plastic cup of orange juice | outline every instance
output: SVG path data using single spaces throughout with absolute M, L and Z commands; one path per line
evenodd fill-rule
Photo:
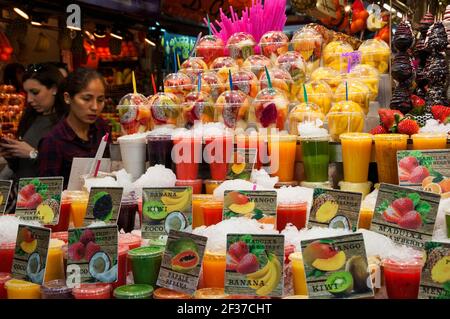
M 447 133 L 419 133 L 411 136 L 413 143 L 413 150 L 438 149 L 447 149 Z
M 200 206 L 200 207 L 202 211 L 204 220 L 204 224 L 205 226 L 209 226 L 217 224 L 221 222 L 222 221 L 223 205 L 223 201 L 215 200 L 209 200 L 211 201 L 203 202 Z
M 380 183 L 382 182 L 386 183 L 397 184 L 399 183 L 398 177 L 397 156 L 397 150 L 406 150 L 407 146 L 408 135 L 400 134 L 378 134 L 374 135 L 376 158 L 378 175 L 378 179 Z
M 5 287 L 7 291 L 7 299 L 40 299 L 41 297 L 40 285 L 26 281 L 22 280 L 15 279 L 11 279 L 5 283 Z
M 201 205 L 204 203 L 209 201 L 213 199 L 213 195 L 198 194 L 194 194 L 192 198 L 192 209 L 193 217 L 192 215 L 193 222 L 192 227 L 195 228 L 204 225 L 204 219 L 202 210 Z
M 272 135 L 268 137 L 268 148 L 270 156 L 270 168 L 271 176 L 278 176 L 280 182 L 289 182 L 294 180 L 294 171 L 296 152 L 297 140 L 297 136 L 293 135 Z
M 296 253 L 291 253 L 289 256 L 289 260 L 291 261 L 292 265 L 292 270 L 294 287 L 294 291 L 295 295 L 308 295 L 308 291 L 306 283 L 306 278 L 303 261 L 301 252 L 294 252 Z
M 89 197 L 89 193 L 84 191 L 71 191 L 67 193 L 67 198 L 71 203 L 70 210 L 71 218 L 74 227 L 77 228 L 82 227 L 86 213 L 88 202 Z
M 224 288 L 225 275 L 226 267 L 226 254 L 217 253 L 206 251 L 203 260 L 202 276 L 203 278 L 203 287 L 208 288 Z
M 344 179 L 346 182 L 359 183 L 366 182 L 368 179 L 369 166 L 371 155 L 373 135 L 368 133 L 344 133 L 340 135 L 342 147 L 342 151 L 344 170 Z

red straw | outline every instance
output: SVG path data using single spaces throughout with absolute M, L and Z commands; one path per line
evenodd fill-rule
M 152 72 L 151 77 L 151 78 L 154 94 L 158 93 L 157 92 L 156 86 L 155 82 L 154 75 Z

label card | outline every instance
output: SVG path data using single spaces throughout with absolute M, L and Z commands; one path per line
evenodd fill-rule
M 106 188 L 98 187 L 92 187 L 90 191 L 88 204 L 86 214 L 84 221 L 84 226 L 88 226 L 94 222 L 98 221 L 102 221 L 109 224 L 117 224 L 117 220 L 119 215 L 121 202 L 123 194 L 123 187 L 110 187 Z
M 370 276 L 363 235 L 359 233 L 347 235 L 301 241 L 302 254 L 304 264 L 309 298 L 324 299 L 343 298 L 347 299 L 366 298 L 374 296 L 372 280 Z
M 72 163 L 67 190 L 82 190 L 84 183 L 83 177 L 88 174 L 94 160 L 94 158 L 82 158 L 74 157 Z M 102 158 L 100 165 L 99 172 L 111 172 L 111 160 L 108 158 Z
M 111 283 L 117 281 L 118 275 L 118 232 L 117 225 L 69 229 L 67 271 L 67 278 L 72 280 L 75 278 L 78 283 Z
M 315 226 L 329 228 L 340 228 L 342 229 L 356 231 L 358 225 L 358 221 L 362 199 L 362 195 L 361 193 L 315 188 L 313 195 L 313 203 L 309 219 L 309 226 Z
M 388 237 L 396 243 L 402 245 L 406 245 L 415 248 L 423 249 L 426 241 L 431 241 L 440 200 L 440 195 L 395 185 L 382 183 L 380 186 L 370 230 L 380 233 Z
M 47 258 L 50 240 L 51 232 L 49 228 L 31 226 L 27 225 L 19 224 L 12 268 L 11 272 L 13 278 L 25 280 L 41 285 L 44 281 L 45 272 L 47 264 Z
M 419 299 L 450 299 L 450 243 L 428 242 L 425 245 L 426 255 L 427 253 L 427 259 L 423 269 L 422 268 L 421 282 L 419 292 Z
M 19 189 L 16 207 L 16 216 L 22 218 L 23 220 L 38 221 L 45 225 L 56 225 L 59 220 L 59 215 L 61 195 L 63 188 L 63 177 L 53 177 L 49 178 L 20 178 L 18 190 Z
M 143 207 L 142 238 L 149 239 L 159 239 L 166 236 L 172 229 L 181 231 L 189 227 L 192 223 L 192 187 L 174 187 L 170 188 L 143 188 Z
M 276 220 L 277 198 L 277 191 L 225 191 L 224 194 L 223 219 L 229 219 L 232 217 L 246 217 L 268 223 L 275 224 Z
M 0 213 L 5 213 L 7 207 L 8 201 L 10 194 L 12 185 L 12 181 L 10 180 L 0 180 Z
M 426 191 L 444 195 L 446 197 L 450 196 L 450 149 L 444 150 L 416 150 L 398 151 L 397 154 L 399 180 L 401 186 L 417 187 Z
M 235 148 L 234 153 L 234 159 L 233 163 L 229 163 L 228 170 L 226 178 L 231 180 L 236 179 L 250 180 L 252 171 L 256 162 L 257 154 L 257 148 Z
M 172 230 L 169 233 L 165 251 L 163 257 L 161 266 L 157 282 L 157 286 L 163 287 L 188 294 L 192 295 L 197 289 L 204 253 L 208 237 L 199 236 L 189 233 Z
M 284 235 L 237 234 L 227 234 L 226 272 L 225 275 L 225 292 L 228 294 L 249 295 L 279 297 L 283 297 L 284 277 Z

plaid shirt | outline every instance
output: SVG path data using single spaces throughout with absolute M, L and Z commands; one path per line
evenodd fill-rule
M 94 124 L 90 125 L 89 132 L 89 141 L 85 141 L 79 138 L 64 118 L 40 141 L 38 150 L 39 152 L 39 176 L 64 176 L 64 188 L 66 188 L 69 180 L 72 163 L 74 157 L 95 157 L 101 139 L 110 129 L 104 120 L 98 119 Z M 109 157 L 109 150 L 107 146 L 104 157 Z M 111 142 L 111 134 L 108 141 Z

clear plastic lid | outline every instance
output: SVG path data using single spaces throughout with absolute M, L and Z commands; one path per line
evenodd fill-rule
M 210 70 L 203 73 L 202 72 L 201 79 L 201 86 L 200 90 L 205 93 L 210 95 L 213 101 L 215 102 L 220 94 L 224 92 L 226 86 L 222 80 L 217 74 L 215 71 Z M 198 77 L 194 82 L 197 87 L 198 84 Z
M 352 79 L 361 81 L 368 87 L 370 91 L 369 100 L 371 101 L 375 101 L 378 95 L 378 92 L 380 76 L 379 70 L 367 64 L 361 64 L 354 67 L 347 76 L 348 79 Z
M 79 287 L 73 288 L 72 292 L 76 297 L 76 295 L 91 296 L 103 295 L 111 292 L 112 288 L 113 287 L 109 284 L 99 283 L 91 283 L 87 284 L 81 284 Z
M 276 66 L 288 72 L 291 76 L 294 82 L 304 81 L 306 77 L 306 65 L 304 60 L 300 53 L 293 51 L 289 51 L 279 56 L 276 61 Z
M 228 83 L 229 71 L 231 71 L 231 73 L 235 72 L 239 70 L 239 67 L 237 63 L 233 58 L 229 57 L 218 57 L 211 63 L 210 68 L 210 69 L 215 71 L 223 83 Z
M 39 285 L 28 281 L 16 279 L 11 279 L 5 282 L 5 287 L 6 289 L 23 290 L 27 290 L 31 288 L 35 288 L 39 289 L 40 287 Z
M 145 247 L 141 247 L 133 249 L 128 251 L 128 256 L 132 258 L 144 258 L 161 256 L 163 253 L 165 248 L 162 246 L 143 246 Z
M 165 288 L 159 288 L 154 291 L 153 296 L 154 299 L 191 299 L 192 297 L 193 296 L 184 293 L 169 289 Z
M 149 102 L 151 113 L 155 125 L 167 125 L 167 124 L 175 126 L 179 123 L 178 120 L 181 114 L 181 107 L 179 103 L 177 96 L 171 93 L 162 93 L 160 92 L 152 96 Z
M 292 108 L 289 114 L 289 134 L 299 135 L 298 126 L 299 123 L 308 122 L 314 122 L 317 120 L 324 121 L 325 117 L 323 113 L 321 108 L 316 104 L 312 102 L 307 103 L 304 102 L 300 103 L 293 103 Z
M 242 65 L 245 60 L 250 56 L 254 54 L 254 49 L 257 44 L 252 35 L 244 32 L 239 32 L 232 35 L 228 40 L 226 46 L 229 52 L 230 57 L 234 58 L 238 65 Z
M 364 126 L 364 120 L 365 118 L 364 113 L 361 108 L 358 104 L 352 101 L 339 101 L 341 102 L 334 103 L 327 116 L 328 126 L 332 139 L 335 141 L 339 140 L 339 136 L 344 133 L 353 132 L 363 132 Z
M 285 70 L 281 69 L 277 67 L 278 68 L 273 68 L 268 70 L 269 75 L 271 80 L 272 87 L 280 90 L 290 97 L 291 92 L 291 88 L 293 81 L 291 75 Z M 268 88 L 267 76 L 265 72 L 260 75 L 260 84 L 262 90 Z
M 145 107 L 148 103 L 147 99 L 144 95 L 137 93 L 131 93 L 127 94 L 121 98 L 118 104 L 118 106 L 128 106 L 132 105 L 139 106 L 144 105 Z
M 117 109 L 121 126 L 121 131 L 124 135 L 147 131 L 150 127 L 151 123 L 151 117 L 147 98 L 143 95 L 138 93 L 136 94 L 132 93 L 124 96 L 120 101 L 117 107 Z
M 193 82 L 194 84 L 198 77 L 198 74 L 200 74 L 208 70 L 208 66 L 202 57 L 190 57 L 181 64 L 180 72 L 185 74 L 188 75 L 191 80 L 192 84 Z
M 216 107 L 217 117 L 219 121 L 223 123 L 226 127 L 235 129 L 237 128 L 241 128 L 245 129 L 247 126 L 248 115 L 250 106 L 249 96 L 239 90 L 224 91 L 218 98 L 216 102 Z
M 323 114 L 327 114 L 331 107 L 332 103 L 333 96 L 333 92 L 330 86 L 325 81 L 321 80 L 314 80 L 308 82 L 304 84 L 306 90 L 308 101 L 309 102 L 313 103 L 318 105 L 322 111 Z M 305 103 L 305 98 L 304 89 L 302 85 L 297 95 L 298 100 Z
M 164 80 L 164 93 L 170 93 L 175 94 L 180 101 L 184 101 L 185 96 L 193 89 L 192 81 L 190 77 L 183 73 L 180 72 L 176 73 L 172 73 L 167 75 Z
M 348 100 L 357 103 L 363 110 L 367 114 L 369 110 L 369 102 L 370 90 L 362 81 L 352 79 L 347 81 L 340 84 L 336 89 L 334 96 L 334 101 L 336 102 Z
M 326 45 L 323 51 L 323 61 L 325 65 L 333 68 L 338 71 L 347 69 L 348 58 L 342 57 L 342 54 L 347 53 L 354 52 L 353 47 L 349 43 L 341 41 L 332 41 Z M 344 64 L 343 68 L 341 64 Z
M 288 107 L 289 101 L 287 97 L 281 90 L 274 88 L 267 88 L 260 91 L 256 97 L 253 103 L 257 124 L 260 127 L 266 128 L 271 127 L 276 127 L 283 131 L 288 111 Z
M 72 288 L 67 287 L 66 282 L 65 280 L 61 279 L 57 279 L 44 283 L 41 287 L 41 293 L 47 295 L 56 295 L 69 294 L 72 292 Z
M 303 28 L 295 32 L 291 41 L 293 49 L 297 52 L 301 54 L 305 61 L 313 61 L 319 59 L 322 51 L 323 39 L 322 35 L 313 29 L 309 28 Z
M 225 293 L 224 288 L 203 288 L 196 291 L 195 290 L 194 297 L 196 299 L 223 299 L 229 295 Z
M 261 75 L 261 74 L 265 73 L 265 68 L 266 66 L 269 70 L 272 66 L 272 62 L 270 59 L 263 55 L 252 55 L 247 58 L 244 62 L 242 66 L 243 69 L 248 70 L 254 73 L 258 79 Z
M 212 98 L 206 93 L 201 91 L 193 91 L 186 96 L 186 101 L 182 104 L 183 112 L 183 116 L 185 124 L 189 126 L 193 126 L 195 122 L 200 121 L 203 123 L 213 122 L 215 114 L 214 106 Z
M 259 81 L 255 74 L 249 70 L 242 70 L 232 73 L 233 90 L 239 90 L 251 97 L 255 98 L 260 89 Z
M 318 68 L 312 72 L 311 76 L 311 80 L 316 81 L 322 80 L 326 82 L 334 92 L 338 85 L 339 86 L 342 82 L 342 77 L 340 73 L 334 69 L 329 67 L 320 67 Z
M 287 52 L 289 48 L 289 40 L 287 36 L 284 32 L 280 31 L 269 31 L 264 34 L 261 38 L 259 44 L 261 48 L 261 53 L 268 58 L 272 58 L 273 56 L 277 57 L 282 54 Z
M 196 49 L 196 56 L 203 58 L 205 63 L 209 65 L 213 62 L 216 58 L 224 56 L 225 45 L 222 39 L 214 35 L 206 35 L 201 38 L 198 43 Z
M 388 44 L 382 40 L 374 39 L 370 39 L 363 42 L 360 46 L 358 50 L 362 54 L 361 59 L 362 64 L 368 64 L 376 68 L 381 73 L 387 73 L 389 66 L 389 62 L 391 54 L 391 51 Z
M 113 294 L 115 298 L 120 299 L 149 299 L 151 296 L 153 292 L 153 288 L 151 285 L 143 284 L 129 284 L 131 285 L 127 285 L 121 286 L 115 289 Z

